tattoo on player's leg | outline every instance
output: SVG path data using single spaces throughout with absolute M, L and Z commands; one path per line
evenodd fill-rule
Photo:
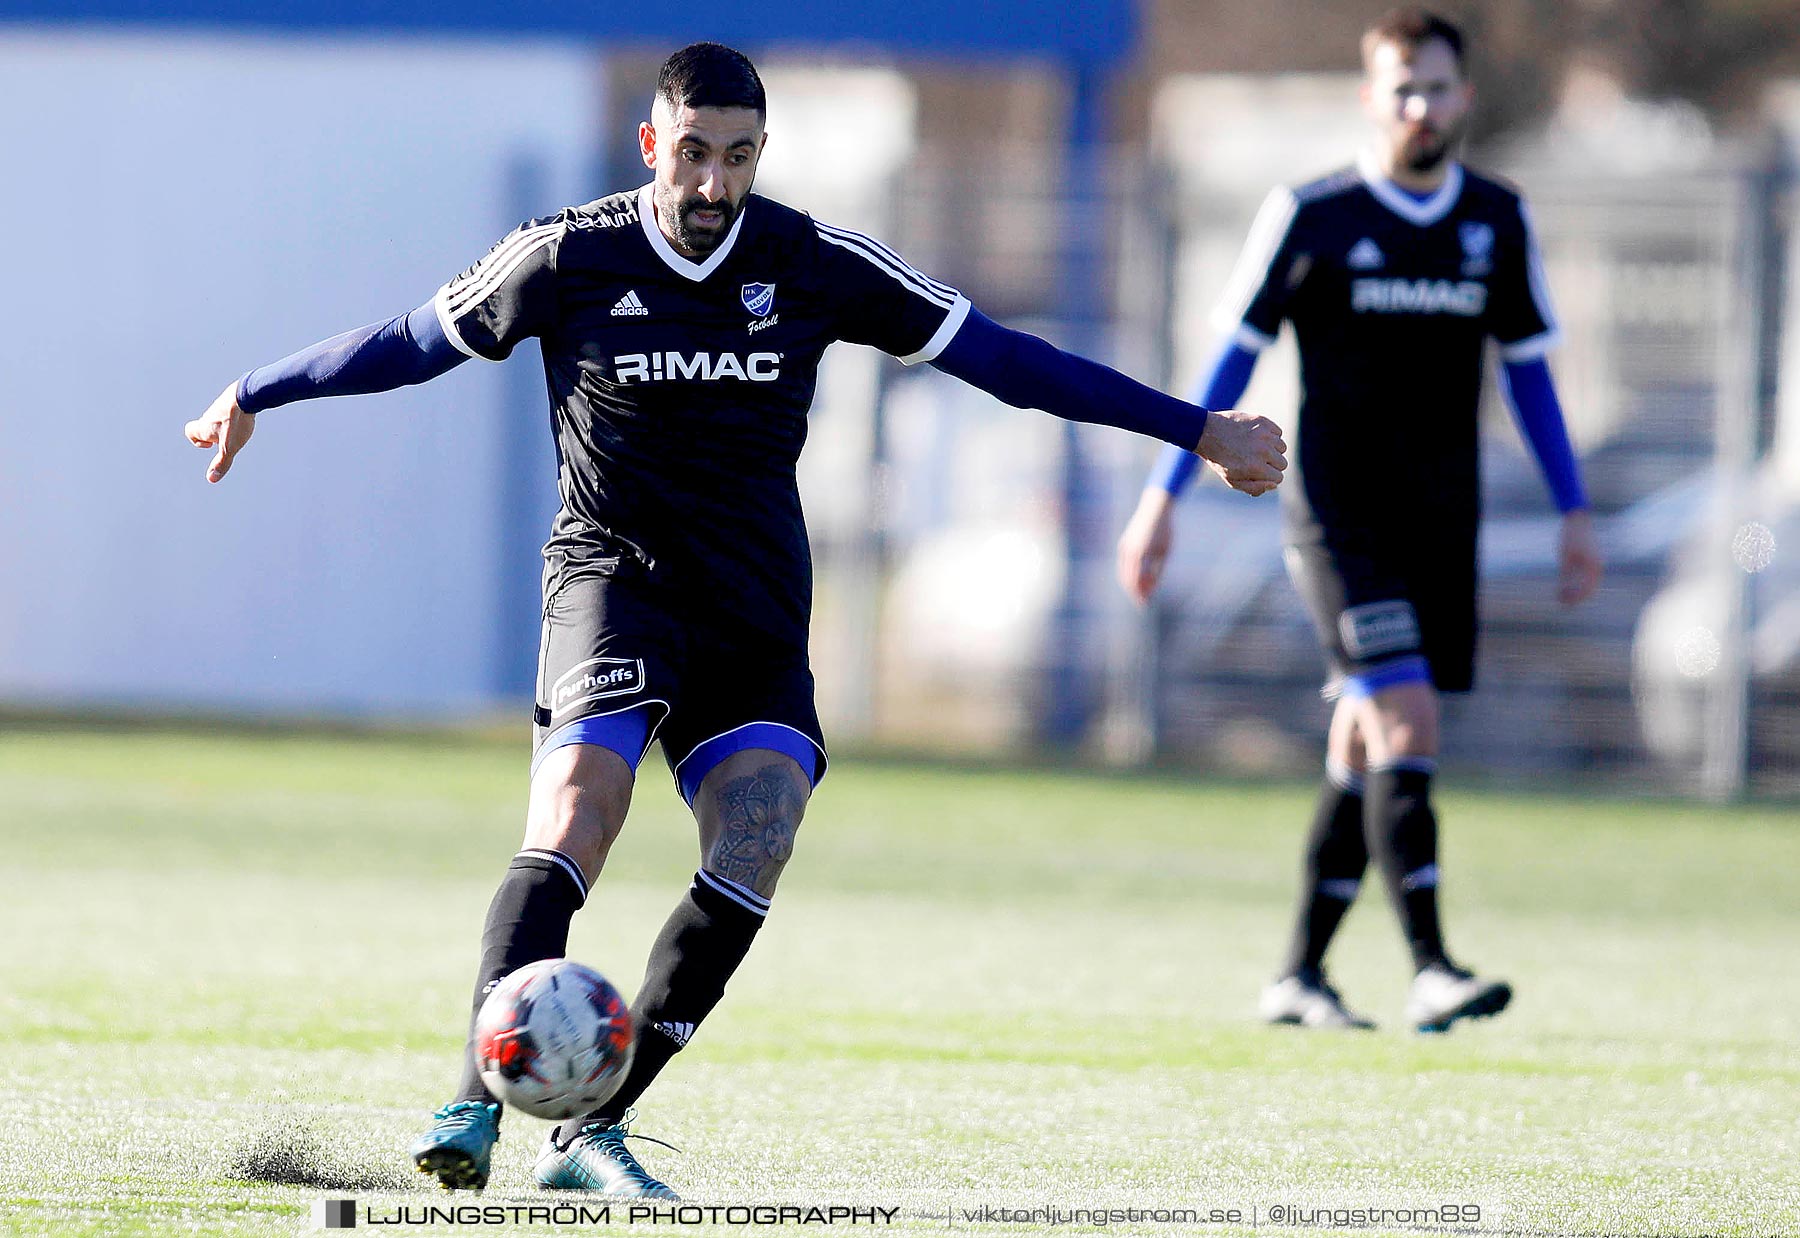
M 711 856 L 711 870 L 720 876 L 747 886 L 766 898 L 772 896 L 778 877 L 790 854 L 805 801 L 794 785 L 792 771 L 783 763 L 771 763 L 747 776 L 729 780 L 715 792 L 721 828 Z

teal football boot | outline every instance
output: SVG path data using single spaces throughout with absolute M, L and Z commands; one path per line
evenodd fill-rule
M 482 1190 L 488 1181 L 492 1149 L 499 1139 L 500 1105 L 493 1102 L 459 1101 L 450 1103 L 434 1113 L 434 1124 L 412 1144 L 409 1154 L 418 1171 L 435 1177 L 444 1190 Z
M 679 1196 L 667 1185 L 649 1174 L 624 1144 L 627 1137 L 643 1139 L 679 1151 L 663 1141 L 630 1133 L 629 1125 L 635 1115 L 630 1111 L 617 1123 L 610 1126 L 598 1121 L 583 1123 L 579 1118 L 552 1129 L 535 1165 L 535 1180 L 546 1189 L 591 1191 L 619 1197 L 679 1200 Z

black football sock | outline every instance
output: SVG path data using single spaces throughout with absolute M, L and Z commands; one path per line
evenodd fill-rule
M 1416 969 L 1446 959 L 1438 908 L 1437 822 L 1430 804 L 1430 786 L 1436 763 L 1428 758 L 1400 758 L 1368 772 L 1366 781 L 1365 818 L 1369 850 L 1379 864 L 1410 949 Z
M 587 886 L 579 867 L 569 857 L 552 850 L 530 849 L 514 856 L 490 905 L 482 935 L 481 958 L 474 994 L 471 1028 L 491 987 L 505 976 L 531 962 L 565 956 L 571 918 L 587 899 Z M 464 1064 L 455 1099 L 487 1102 L 495 1099 L 483 1083 L 470 1046 L 465 1048 Z
M 769 902 L 748 888 L 701 870 L 652 947 L 642 988 L 632 1006 L 636 1047 L 631 1068 L 614 1096 L 583 1120 L 617 1124 L 722 998 L 726 983 L 744 959 L 766 915 Z
M 1347 909 L 1357 895 L 1368 860 L 1364 821 L 1364 779 L 1361 773 L 1331 761 L 1321 789 L 1304 856 L 1301 898 L 1284 974 L 1317 973 Z

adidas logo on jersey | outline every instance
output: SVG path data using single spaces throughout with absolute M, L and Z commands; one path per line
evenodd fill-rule
M 1364 237 L 1347 254 L 1346 263 L 1350 268 L 1358 270 L 1371 270 L 1380 268 L 1385 262 L 1385 256 L 1377 245 L 1370 238 Z
M 610 314 L 615 317 L 632 316 L 648 316 L 649 312 L 639 298 L 635 290 L 628 290 L 626 294 L 614 305 Z

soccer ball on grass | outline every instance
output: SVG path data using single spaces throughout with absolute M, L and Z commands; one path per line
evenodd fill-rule
M 612 1095 L 630 1067 L 635 1047 L 631 1016 L 626 1003 L 615 987 L 594 969 L 568 959 L 549 959 L 525 965 L 500 980 L 487 996 L 475 1023 L 474 1052 L 484 1084 L 504 1104 L 546 1120 L 560 1120 L 588 1113 Z

